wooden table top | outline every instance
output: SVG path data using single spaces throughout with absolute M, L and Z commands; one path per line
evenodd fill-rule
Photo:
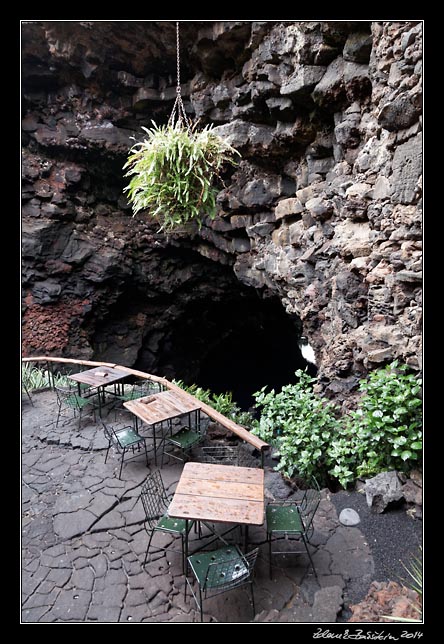
M 199 409 L 198 401 L 194 401 L 180 396 L 180 394 L 170 390 L 124 402 L 124 407 L 136 415 L 144 422 L 151 425 L 168 420 Z
M 127 376 L 128 374 L 113 367 L 100 367 L 102 366 L 69 375 L 69 378 L 77 382 L 84 383 L 95 387 L 99 387 L 114 383 Z
M 185 464 L 183 471 L 168 511 L 169 516 L 176 518 L 199 520 L 213 522 L 263 525 L 265 508 L 264 491 L 264 470 L 257 468 L 251 468 L 212 464 L 190 462 Z

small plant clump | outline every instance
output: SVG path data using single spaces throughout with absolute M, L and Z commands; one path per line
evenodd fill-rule
M 170 231 L 194 221 L 201 227 L 203 219 L 207 216 L 214 218 L 216 214 L 216 203 L 217 189 L 214 185 L 215 179 L 219 179 L 222 166 L 226 163 L 236 165 L 235 156 L 241 154 L 214 132 L 210 124 L 198 132 L 195 126 L 189 127 L 179 120 L 174 124 L 159 126 L 154 123 L 152 128 L 142 128 L 148 137 L 131 147 L 128 159 L 123 168 L 127 170 L 125 177 L 131 177 L 130 182 L 124 189 L 135 214 L 142 210 L 147 210 L 150 216 L 161 224 L 160 230 Z
M 56 386 L 68 386 L 70 382 L 68 376 L 57 372 L 52 374 L 47 370 L 34 366 L 30 363 L 23 363 L 21 375 L 24 386 L 30 391 L 46 388 L 52 386 L 52 380 Z
M 187 386 L 182 380 L 173 380 L 172 382 L 189 393 L 202 402 L 210 406 L 217 411 L 227 417 L 230 418 L 240 425 L 245 426 L 249 426 L 253 424 L 253 415 L 246 411 L 242 411 L 232 397 L 232 392 L 227 392 L 216 394 L 209 389 L 205 389 L 195 384 Z

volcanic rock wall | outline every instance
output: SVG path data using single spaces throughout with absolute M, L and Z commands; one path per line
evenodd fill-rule
M 133 218 L 122 194 L 122 168 L 132 137 L 141 138 L 141 126 L 167 120 L 175 95 L 175 23 L 52 23 L 23 23 L 23 352 L 112 359 L 129 365 L 139 361 L 154 370 L 162 367 L 156 356 L 166 342 L 172 322 L 186 318 L 188 303 L 213 299 L 231 303 L 254 292 L 264 298 L 277 296 L 313 346 L 322 380 L 333 396 L 354 387 L 358 376 L 397 357 L 415 369 L 421 369 L 421 187 L 422 23 L 283 22 L 184 23 L 181 28 L 182 90 L 188 114 L 216 127 L 242 154 L 238 168 L 228 170 L 218 198 L 219 216 L 198 230 L 164 236 L 142 215 Z

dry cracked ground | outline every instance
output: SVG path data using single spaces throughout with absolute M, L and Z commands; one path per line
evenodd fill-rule
M 184 601 L 184 580 L 179 552 L 165 552 L 158 547 L 170 545 L 174 537 L 159 534 L 155 536 L 148 564 L 143 566 L 148 537 L 144 527 L 144 513 L 139 497 L 141 485 L 148 473 L 144 456 L 128 462 L 123 467 L 122 480 L 118 479 L 119 456 L 111 454 L 104 463 L 107 444 L 100 425 L 85 415 L 81 424 L 68 413 L 55 427 L 57 405 L 54 393 L 48 390 L 32 394 L 32 402 L 23 399 L 22 416 L 22 623 L 88 622 L 102 623 L 127 622 L 198 622 L 199 615 L 189 593 Z M 321 503 L 315 518 L 315 532 L 310 545 L 319 580 L 312 574 L 306 554 L 281 556 L 275 562 L 271 581 L 268 572 L 268 556 L 264 527 L 250 529 L 250 542 L 260 547 L 254 582 L 256 612 L 254 619 L 248 593 L 242 588 L 210 599 L 204 603 L 205 621 L 220 622 L 278 621 L 285 622 L 335 622 L 348 595 L 358 588 L 368 589 L 374 572 L 374 564 L 370 549 L 359 527 L 341 526 L 328 492 L 324 489 Z M 266 498 L 270 500 L 294 494 L 280 479 L 280 475 L 266 468 Z M 176 462 L 164 462 L 161 474 L 169 493 L 173 493 L 183 466 Z M 131 422 L 130 416 L 110 411 L 108 420 L 113 423 Z M 198 549 L 198 537 L 191 531 L 191 549 Z M 152 450 L 149 454 L 149 471 L 155 469 Z M 150 430 L 146 427 L 144 433 L 151 448 Z M 173 545 L 180 550 L 180 541 Z

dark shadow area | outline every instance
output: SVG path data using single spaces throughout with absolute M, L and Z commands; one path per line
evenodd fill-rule
M 183 378 L 188 385 L 194 382 L 217 393 L 232 391 L 234 400 L 244 409 L 248 409 L 254 402 L 253 393 L 266 385 L 279 391 L 283 385 L 296 381 L 295 370 L 307 368 L 314 376 L 317 368 L 304 361 L 298 344 L 301 333 L 301 324 L 286 314 L 278 298 L 261 299 L 252 288 L 250 294 L 243 291 L 237 295 L 231 293 L 229 299 L 221 302 L 201 301 L 188 306 L 186 314 L 173 330 L 164 357 L 173 368 L 177 378 Z

